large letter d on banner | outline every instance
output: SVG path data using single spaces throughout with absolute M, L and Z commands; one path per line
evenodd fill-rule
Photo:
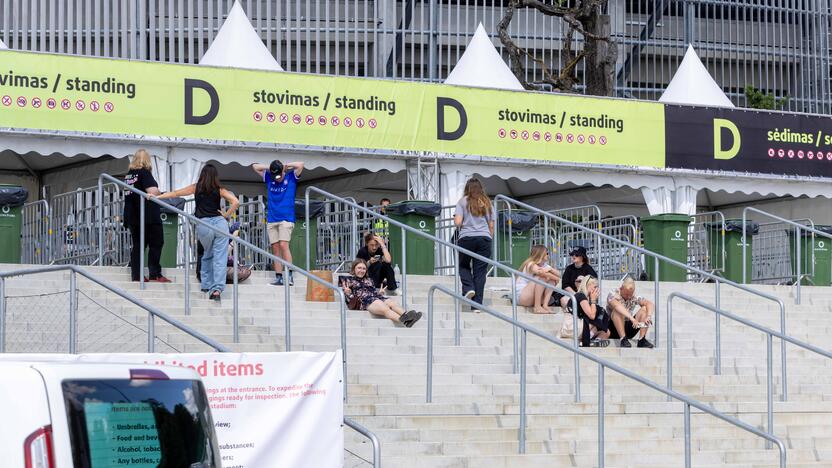
M 218 114 L 220 103 L 218 94 L 215 88 L 209 83 L 205 81 L 196 79 L 186 79 L 184 81 L 185 102 L 184 103 L 184 123 L 187 125 L 205 125 L 213 121 Z M 208 112 L 203 115 L 198 116 L 194 115 L 194 97 L 193 95 L 195 87 L 204 90 L 207 94 L 210 100 L 210 106 Z
M 467 128 L 467 115 L 464 106 L 458 101 L 454 99 L 446 97 L 437 97 L 437 140 L 457 140 L 464 134 Z M 445 107 L 451 107 L 458 113 L 459 119 L 459 124 L 456 130 L 451 131 L 447 131 L 445 127 Z
M 723 119 L 714 119 L 714 155 L 715 159 L 724 160 L 728 160 L 734 158 L 739 152 L 741 145 L 741 136 L 738 127 L 731 121 Z M 722 138 L 724 128 L 732 134 L 732 144 L 730 148 L 723 151 Z

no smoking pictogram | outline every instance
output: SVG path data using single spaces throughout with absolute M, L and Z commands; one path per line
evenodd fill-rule
M 330 120 L 331 124 L 336 127 L 340 125 L 340 118 L 336 116 L 333 116 Z
M 56 107 L 57 103 L 55 99 L 53 98 L 49 98 L 46 103 L 48 108 L 50 109 L 54 109 Z
M 262 113 L 259 111 L 255 111 L 253 114 L 253 119 L 258 122 L 262 120 Z
M 25 97 L 21 96 L 17 98 L 17 103 L 19 107 L 25 107 L 27 103 L 27 99 Z
M 39 108 L 42 106 L 42 102 L 40 98 L 38 97 L 34 97 L 33 99 L 32 97 L 31 103 L 34 108 Z
M 12 103 L 12 99 L 10 96 L 6 95 L 5 94 L 2 98 L 2 102 L 4 106 L 10 106 Z
M 82 111 L 86 108 L 86 104 L 81 100 L 77 100 L 75 104 L 75 106 L 78 111 Z
M 114 105 L 110 102 L 106 102 L 104 105 L 104 107 L 105 111 L 109 113 L 114 111 Z
M 91 111 L 96 112 L 100 109 L 100 104 L 96 101 L 94 100 L 90 102 L 89 106 Z
M 368 121 L 368 123 L 369 127 L 374 129 L 377 127 L 377 123 L 376 119 L 372 118 Z
M 61 108 L 65 110 L 69 110 L 71 107 L 71 101 L 70 101 L 67 99 L 62 99 L 61 102 Z
M 266 116 L 267 120 L 271 123 L 275 122 L 276 116 L 273 112 L 268 112 Z
M 287 123 L 289 118 L 287 113 L 281 113 L 279 117 L 280 122 L 285 124 L 286 123 Z

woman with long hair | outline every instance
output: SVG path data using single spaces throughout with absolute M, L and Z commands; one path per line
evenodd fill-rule
M 487 258 L 491 257 L 495 218 L 491 203 L 479 179 L 471 178 L 466 183 L 463 196 L 456 205 L 454 217 L 454 223 L 458 231 L 458 246 Z M 463 253 L 459 253 L 459 274 L 465 296 L 477 304 L 482 304 L 488 264 Z
M 597 279 L 591 276 L 587 276 L 576 279 L 580 283 L 575 298 L 578 305 L 578 318 L 583 319 L 583 326 L 580 343 L 582 347 L 605 347 L 609 345 L 609 327 L 610 317 L 603 308 L 598 305 L 598 298 L 600 291 L 598 285 Z M 564 321 L 573 319 L 564 314 Z M 567 307 L 571 307 L 571 303 Z
M 531 249 L 529 257 L 520 265 L 520 271 L 552 286 L 556 286 L 560 280 L 560 272 L 548 264 L 549 258 L 549 251 L 544 245 L 534 245 Z M 524 278 L 517 278 L 516 283 L 517 304 L 526 307 L 533 307 L 533 312 L 539 314 L 550 314 L 554 312 L 547 306 L 553 293 L 553 289 L 529 281 Z
M 384 297 L 373 284 L 372 280 L 367 274 L 368 266 L 365 260 L 357 258 L 352 263 L 349 276 L 341 278 L 340 284 L 348 301 L 352 298 L 358 298 L 358 310 L 365 310 L 374 315 L 386 317 L 395 323 L 401 323 L 409 329 L 422 317 L 422 313 L 412 310 L 405 312 L 400 305 L 393 300 Z
M 123 214 L 123 223 L 130 231 L 132 243 L 130 258 L 131 277 L 132 281 L 139 281 L 142 274 L 143 267 L 140 263 L 140 251 L 144 247 L 148 249 L 147 261 L 149 276 L 145 281 L 167 283 L 171 281 L 163 276 L 160 261 L 164 240 L 160 208 L 157 204 L 145 201 L 144 231 L 145 229 L 144 241 L 145 245 L 141 246 L 141 223 L 140 204 L 142 197 L 132 192 L 128 192 L 125 198 Z M 151 158 L 148 152 L 143 149 L 138 149 L 131 160 L 123 182 L 150 195 L 159 195 L 158 183 L 153 176 Z
M 222 187 L 216 167 L 208 163 L 202 170 L 197 183 L 159 196 L 158 199 L 163 199 L 195 195 L 195 207 L 194 216 L 213 227 L 222 232 L 228 232 L 228 220 L 238 207 L 240 203 L 233 193 Z M 208 293 L 208 297 L 213 300 L 219 301 L 225 287 L 228 238 L 200 224 L 196 228 L 197 237 L 205 252 L 202 257 L 201 290 Z M 221 198 L 226 200 L 228 207 L 224 212 L 221 208 Z

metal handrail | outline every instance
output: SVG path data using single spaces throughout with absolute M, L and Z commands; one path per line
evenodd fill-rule
M 352 207 L 354 211 L 364 212 L 374 219 L 379 219 L 387 222 L 389 226 L 397 227 L 403 230 L 402 241 L 402 296 L 403 308 L 407 308 L 407 302 L 406 237 L 404 231 L 428 239 L 437 244 L 450 248 L 458 253 L 462 253 L 490 265 L 496 269 L 501 269 L 511 275 L 512 291 L 512 316 L 517 320 L 516 281 L 517 277 L 523 278 L 530 282 L 549 288 L 566 296 L 570 297 L 573 307 L 573 327 L 577 330 L 577 303 L 573 292 L 566 291 L 499 262 L 475 253 L 432 235 L 427 234 L 386 216 L 359 205 L 344 198 L 330 193 L 311 185 L 305 189 L 305 216 L 309 218 L 310 193 L 314 192 L 324 196 L 329 200 L 337 201 Z M 460 342 L 460 303 L 455 301 L 455 326 L 454 341 L 457 346 Z M 580 371 L 578 356 L 576 355 L 574 360 L 576 387 L 575 401 L 580 401 L 580 391 L 579 387 Z M 513 333 L 513 368 L 517 372 L 518 348 L 517 333 Z M 306 260 L 308 269 L 310 258 L 310 243 L 309 230 L 306 230 Z M 456 264 L 456 273 L 455 290 L 459 290 L 459 268 Z M 573 333 L 573 347 L 578 348 L 577 333 Z M 458 264 L 458 254 L 456 258 Z
M 347 417 L 344 417 L 344 424 L 356 431 L 370 440 L 373 446 L 373 468 L 381 468 L 381 448 L 379 439 L 374 433 L 359 423 Z
M 295 266 L 281 258 L 256 246 L 252 243 L 229 234 L 226 230 L 219 229 L 194 216 L 168 204 L 156 198 L 149 198 L 149 200 L 177 214 L 188 223 L 193 223 L 209 229 L 215 233 L 232 241 L 235 253 L 238 245 L 243 245 L 274 261 L 281 263 L 286 271 L 290 269 L 296 271 L 303 276 L 329 289 L 334 290 L 334 294 L 339 298 L 342 354 L 342 363 L 344 379 L 344 398 L 347 399 L 347 354 L 345 298 L 342 290 L 336 286 L 323 280 L 303 269 Z M 284 284 L 284 298 L 285 332 L 286 352 L 291 350 L 290 288 L 288 280 Z M 233 333 L 235 342 L 239 342 L 239 317 L 237 295 L 237 255 L 234 255 L 234 265 L 233 284 L 234 288 L 233 315 Z M 144 199 L 148 199 L 146 193 L 131 186 L 119 180 L 108 174 L 102 173 L 98 178 L 99 190 L 103 189 L 103 181 L 108 180 L 125 189 L 140 196 Z M 103 223 L 101 222 L 103 206 L 99 203 L 97 207 L 99 219 L 99 265 L 103 259 Z M 188 276 L 188 262 L 186 262 L 184 283 L 186 307 L 186 315 L 188 311 L 190 280 Z M 139 203 L 140 208 L 141 236 L 141 244 L 144 245 L 144 209 L 145 203 Z M 144 265 L 144 249 L 140 249 L 140 265 Z M 143 285 L 144 274 L 140 274 L 140 279 Z
M 714 313 L 718 316 L 723 316 L 749 327 L 767 334 L 767 411 L 768 431 L 773 434 L 773 389 L 772 338 L 776 337 L 782 340 L 785 348 L 785 343 L 789 343 L 832 360 L 832 353 L 826 351 L 810 344 L 757 324 L 748 320 L 704 303 L 690 296 L 673 291 L 668 297 L 668 337 L 667 366 L 667 387 L 672 389 L 672 338 L 673 334 L 672 323 L 672 303 L 675 298 L 689 302 Z M 720 338 L 717 336 L 715 354 L 721 354 Z M 783 378 L 783 395 L 785 395 L 785 372 Z
M 795 275 L 797 279 L 796 284 L 796 288 L 795 303 L 799 305 L 801 302 L 801 267 L 802 261 L 801 248 L 802 240 L 800 236 L 801 231 L 811 232 L 814 238 L 815 235 L 832 239 L 832 235 L 808 226 L 803 225 L 793 220 L 789 220 L 765 211 L 751 207 L 745 207 L 743 210 L 742 222 L 743 220 L 743 229 L 742 234 L 743 244 L 745 247 L 747 214 L 750 211 L 778 221 L 785 224 L 793 226 L 796 230 L 795 251 L 796 264 Z M 746 248 L 743 248 L 743 282 L 747 282 L 747 268 L 746 261 L 747 255 Z M 814 253 L 814 244 L 812 244 L 813 248 Z
M 199 332 L 171 317 L 158 309 L 131 295 L 125 291 L 104 281 L 75 265 L 54 265 L 20 270 L 9 272 L 0 272 L 0 353 L 5 353 L 5 324 L 6 308 L 5 285 L 6 279 L 14 277 L 62 271 L 70 271 L 71 296 L 77 285 L 75 275 L 80 275 L 132 303 L 148 311 L 148 353 L 154 353 L 155 336 L 154 317 L 161 319 L 181 331 L 212 347 L 219 352 L 233 352 L 228 347 Z M 373 447 L 373 468 L 381 468 L 381 446 L 379 440 L 375 434 L 367 428 L 344 416 L 344 423 L 372 441 Z M 76 350 L 77 329 L 70 325 L 70 346 L 73 354 Z M 70 300 L 70 314 L 75 315 L 75 300 Z M 346 374 L 343 378 L 346 382 Z M 71 324 L 75 321 L 71 320 Z
M 598 467 L 603 468 L 605 443 L 604 430 L 605 401 L 604 372 L 607 368 L 619 374 L 684 403 L 685 459 L 685 467 L 691 467 L 691 444 L 690 407 L 695 408 L 777 445 L 780 456 L 780 468 L 786 468 L 786 448 L 783 442 L 777 437 L 712 408 L 701 402 L 651 381 L 612 362 L 579 348 L 573 348 L 548 333 L 515 320 L 488 307 L 481 307 L 482 311 L 498 319 L 511 324 L 513 328 L 522 330 L 519 416 L 520 422 L 518 433 L 519 453 L 524 455 L 526 442 L 526 371 L 527 337 L 529 333 L 573 353 L 598 364 Z M 439 285 L 432 285 L 428 293 L 428 308 L 426 402 L 432 403 L 434 296 L 437 290 L 460 301 L 470 303 L 471 301 L 446 287 Z
M 715 288 L 715 306 L 720 308 L 720 284 L 723 283 L 762 298 L 773 301 L 778 305 L 780 310 L 781 328 L 780 332 L 785 336 L 785 304 L 779 297 L 753 289 L 745 285 L 737 283 L 662 255 L 602 233 L 594 231 L 579 224 L 553 215 L 527 204 L 500 194 L 494 197 L 495 206 L 501 200 L 508 204 L 513 204 L 525 209 L 536 212 L 552 218 L 559 222 L 594 234 L 598 236 L 653 258 L 655 275 L 654 284 L 655 307 L 654 320 L 654 344 L 659 347 L 659 284 L 659 268 L 660 260 L 666 263 L 714 280 Z M 786 386 L 786 349 L 781 347 L 781 365 L 783 373 L 784 387 L 784 399 L 787 399 Z M 717 319 L 716 332 L 718 338 L 720 330 L 719 322 Z
M 76 290 L 76 275 L 80 275 L 89 280 L 103 287 L 126 300 L 142 308 L 148 312 L 148 352 L 154 352 L 155 346 L 155 319 L 159 318 L 185 333 L 221 352 L 228 352 L 229 349 L 217 341 L 212 339 L 164 313 L 157 308 L 137 298 L 123 290 L 104 281 L 75 265 L 53 265 L 0 273 L 0 352 L 5 352 L 5 318 L 6 312 L 5 283 L 7 278 L 62 271 L 70 271 L 70 295 L 73 296 Z M 74 316 L 76 312 L 77 301 L 70 299 L 70 353 L 74 353 L 77 339 L 77 331 L 74 326 Z

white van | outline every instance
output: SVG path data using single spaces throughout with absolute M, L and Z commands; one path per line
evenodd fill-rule
M 219 452 L 206 393 L 198 374 L 191 369 L 159 366 L 103 363 L 0 361 L 0 449 L 1 465 L 5 468 L 95 468 L 105 467 L 174 468 L 221 468 Z

